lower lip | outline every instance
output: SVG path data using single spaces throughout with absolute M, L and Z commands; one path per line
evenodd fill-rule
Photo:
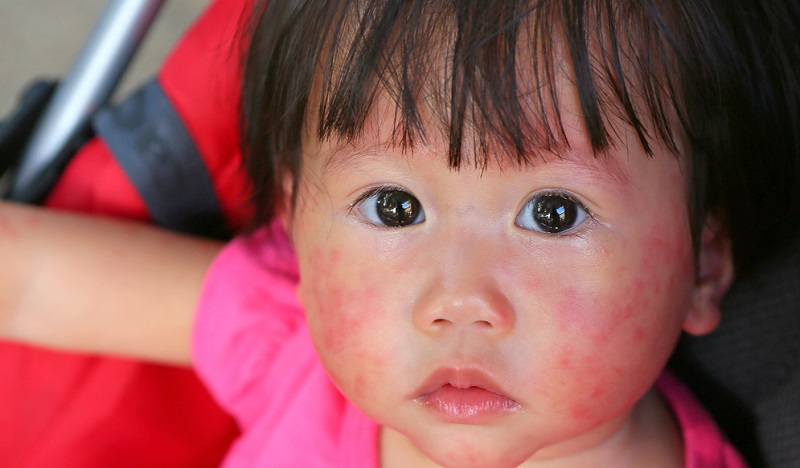
M 414 400 L 431 410 L 446 422 L 466 424 L 473 424 L 485 422 L 520 410 L 520 405 L 515 401 L 487 390 L 480 387 L 457 388 L 447 384 L 418 397 Z

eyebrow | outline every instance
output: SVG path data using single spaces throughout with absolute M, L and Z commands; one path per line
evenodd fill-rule
M 596 180 L 613 187 L 622 188 L 629 188 L 631 181 L 630 174 L 619 164 L 618 157 L 633 157 L 623 148 L 611 150 L 607 153 L 595 154 L 588 144 L 570 145 L 568 150 L 559 152 L 549 151 L 541 153 L 519 167 L 523 169 L 540 167 L 568 165 L 579 171 L 580 179 Z M 398 157 L 402 155 L 397 146 L 384 142 L 378 142 L 368 145 L 356 143 L 350 144 L 345 142 L 339 145 L 329 155 L 321 155 L 326 159 L 323 163 L 323 172 L 340 173 L 357 168 L 372 161 L 381 161 L 387 158 Z M 644 154 L 634 157 L 648 157 Z M 511 170 L 518 170 L 512 166 Z
M 369 146 L 354 144 L 344 143 L 337 146 L 331 154 L 322 156 L 326 159 L 323 163 L 323 172 L 329 172 L 340 173 L 358 166 L 364 159 L 377 161 L 385 159 L 395 152 L 392 145 L 382 145 L 378 143 Z
M 631 176 L 619 162 L 619 158 L 626 157 L 649 157 L 645 154 L 633 156 L 627 151 L 625 147 L 617 149 L 612 148 L 608 152 L 596 154 L 591 150 L 591 146 L 587 144 L 571 148 L 567 151 L 558 153 L 542 164 L 551 164 L 554 160 L 560 163 L 566 163 L 575 166 L 578 170 L 586 171 L 587 175 L 610 185 L 622 187 L 630 187 L 631 181 Z

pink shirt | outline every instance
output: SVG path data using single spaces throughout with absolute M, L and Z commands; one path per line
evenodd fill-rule
M 227 467 L 285 466 L 322 467 L 361 467 L 378 466 L 378 426 L 344 398 L 330 381 L 314 350 L 305 321 L 303 310 L 295 295 L 298 273 L 295 259 L 285 234 L 275 223 L 271 228 L 234 240 L 218 256 L 207 274 L 198 307 L 193 340 L 193 352 L 196 369 L 220 404 L 236 418 L 243 432 L 224 461 Z M 663 375 L 656 386 L 672 408 L 684 436 L 686 467 L 696 468 L 745 466 L 738 454 L 724 439 L 709 416 L 684 387 L 674 377 Z

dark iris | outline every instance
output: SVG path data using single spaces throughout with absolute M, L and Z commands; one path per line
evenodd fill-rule
M 554 195 L 548 195 L 535 198 L 533 205 L 533 217 L 542 230 L 549 233 L 557 233 L 572 228 L 578 216 L 578 208 L 574 202 L 562 196 Z
M 377 215 L 384 224 L 391 227 L 398 227 L 410 225 L 418 218 L 421 210 L 421 206 L 418 200 L 413 196 L 407 192 L 396 190 L 382 192 L 377 196 L 376 205 Z

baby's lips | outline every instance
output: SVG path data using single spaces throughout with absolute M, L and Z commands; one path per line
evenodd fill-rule
M 515 412 L 521 408 L 520 404 L 506 394 L 500 386 L 486 373 L 478 369 L 466 369 L 440 368 L 431 374 L 415 392 L 413 401 L 431 410 L 445 422 L 467 424 L 471 423 L 475 424 L 500 417 Z

